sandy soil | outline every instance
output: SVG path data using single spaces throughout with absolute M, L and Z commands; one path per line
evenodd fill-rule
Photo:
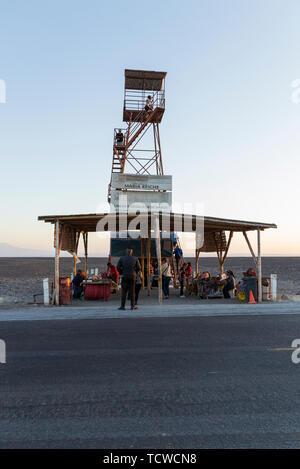
M 50 258 L 0 258 L 0 303 L 3 305 L 10 304 L 33 303 L 33 295 L 42 292 L 42 278 L 54 279 L 54 259 Z M 279 294 L 293 295 L 300 295 L 300 257 L 269 257 L 263 259 L 263 275 L 268 276 L 272 273 L 277 273 L 278 277 L 278 290 Z M 248 267 L 253 266 L 253 262 L 251 258 L 234 257 L 236 258 L 228 258 L 225 268 L 233 270 L 237 279 L 241 278 L 242 274 Z M 201 257 L 199 265 L 200 271 L 208 270 L 213 274 L 218 274 L 218 264 L 216 258 L 207 258 Z M 72 258 L 61 258 L 60 263 L 61 276 L 70 276 L 73 266 L 73 262 Z M 105 271 L 107 258 L 89 258 L 89 268 L 99 267 L 99 271 Z M 185 259 L 191 261 L 194 266 L 194 259 Z M 118 259 L 112 259 L 115 263 Z

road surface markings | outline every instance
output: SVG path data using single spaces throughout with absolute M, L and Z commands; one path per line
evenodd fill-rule
M 280 348 L 273 348 L 267 350 L 269 351 L 290 351 L 295 350 L 298 348 L 296 347 L 284 347 Z

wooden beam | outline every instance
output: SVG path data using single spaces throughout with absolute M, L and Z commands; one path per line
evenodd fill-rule
M 73 255 L 73 278 L 76 276 L 77 272 L 77 266 L 76 259 Z
M 221 277 L 224 273 L 224 263 L 222 259 L 223 258 L 219 258 L 220 276 L 221 274 Z
M 199 270 L 199 261 L 200 253 L 201 253 L 200 249 L 196 249 L 196 274 L 198 274 Z
M 60 277 L 59 260 L 61 244 L 61 229 L 62 229 L 60 225 L 59 220 L 56 220 L 55 227 L 56 238 L 55 241 L 55 280 L 54 301 L 55 305 L 59 305 L 59 281 Z
M 150 296 L 151 290 L 150 272 L 151 254 L 151 231 L 150 226 L 149 224 L 147 243 L 146 242 L 147 256 L 147 290 L 148 296 Z
M 214 238 L 216 250 L 219 263 L 220 270 L 220 274 L 221 276 L 224 272 L 224 265 L 222 261 L 222 250 L 220 250 L 216 239 L 216 233 L 214 233 Z M 221 239 L 221 244 L 222 242 L 222 237 Z M 222 244 L 221 245 L 222 247 Z
M 161 258 L 161 251 L 160 232 L 159 219 L 159 215 L 155 215 L 155 232 L 156 248 L 156 252 L 158 264 L 158 274 L 159 278 L 158 285 L 158 298 L 160 305 L 162 302 L 162 279 Z
M 220 253 L 218 244 L 216 238 L 216 234 L 214 231 L 214 240 L 217 254 L 219 262 L 220 262 Z
M 231 242 L 231 241 L 233 237 L 233 231 L 230 231 L 230 233 L 226 248 L 225 252 L 224 252 L 222 260 L 223 264 L 224 264 L 227 257 L 227 256 Z
M 258 229 L 257 232 L 257 247 L 258 251 L 257 262 L 258 284 L 258 302 L 261 302 L 262 300 L 262 272 L 261 253 L 261 240 L 260 229 Z
M 257 266 L 257 259 L 254 252 L 250 242 L 248 238 L 247 234 L 244 230 L 243 233 L 244 236 L 250 251 L 253 259 L 255 263 L 256 268 Z
M 77 231 L 75 237 L 76 235 L 75 242 L 75 253 L 77 256 L 78 251 L 78 247 L 80 236 L 80 231 Z M 77 264 L 76 259 L 77 258 L 73 257 L 73 277 L 75 277 L 77 272 Z
M 141 238 L 141 260 L 142 278 L 142 290 L 144 290 L 145 286 L 145 280 L 144 282 L 145 276 L 145 271 L 144 273 L 145 268 L 144 257 L 144 238 Z
M 84 232 L 86 233 L 83 233 L 84 246 L 85 256 L 85 271 L 87 277 L 88 267 L 88 232 Z

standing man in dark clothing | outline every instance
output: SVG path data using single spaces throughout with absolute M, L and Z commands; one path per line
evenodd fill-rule
M 135 305 L 135 291 L 136 273 L 141 270 L 140 264 L 137 258 L 132 255 L 132 249 L 127 249 L 126 255 L 120 258 L 117 265 L 117 269 L 119 273 L 122 277 L 122 293 L 120 310 L 125 310 L 125 305 L 127 294 L 129 293 L 131 301 L 131 309 L 133 310 L 138 308 Z

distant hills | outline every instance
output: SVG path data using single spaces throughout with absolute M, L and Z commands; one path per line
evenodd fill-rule
M 0 257 L 49 257 L 53 256 L 53 250 L 49 251 L 47 251 L 32 249 L 22 248 L 11 245 L 7 243 L 0 243 Z
M 0 257 L 54 257 L 54 249 L 47 251 L 35 249 L 31 249 L 13 246 L 8 243 L 0 243 Z M 89 257 L 102 257 L 100 253 L 94 253 L 89 253 Z M 69 253 L 62 251 L 60 255 L 62 257 L 70 257 Z M 84 253 L 79 251 L 79 257 L 83 257 Z M 103 254 L 103 257 L 107 257 L 107 256 Z

